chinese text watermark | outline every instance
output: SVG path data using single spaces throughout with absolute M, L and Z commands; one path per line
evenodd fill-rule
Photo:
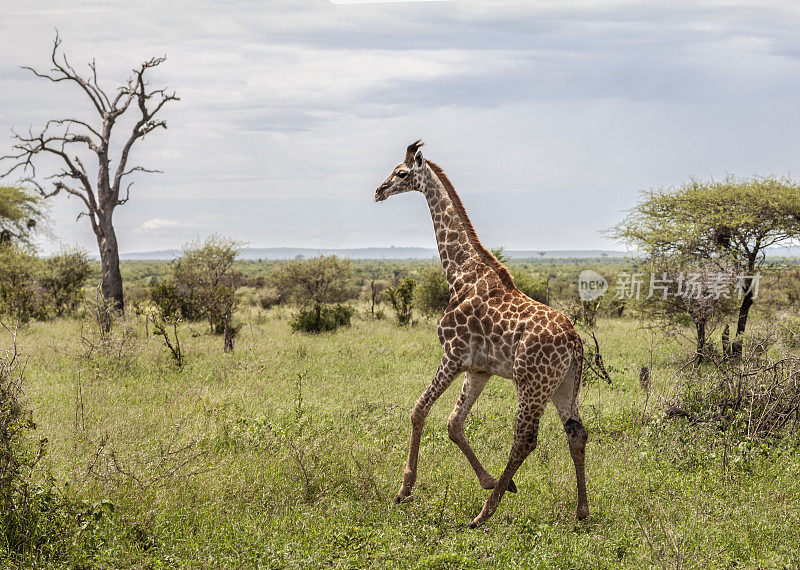
M 759 272 L 752 274 L 737 274 L 725 272 L 707 273 L 682 272 L 677 274 L 658 273 L 620 272 L 617 277 L 614 294 L 615 298 L 620 300 L 631 299 L 666 299 L 670 297 L 689 299 L 712 299 L 717 300 L 730 298 L 734 294 L 740 298 L 749 294 L 754 299 L 758 298 L 760 280 L 761 276 Z M 604 295 L 609 287 L 608 282 L 599 274 L 590 270 L 584 270 L 579 274 L 578 285 L 579 294 L 582 301 L 592 301 Z

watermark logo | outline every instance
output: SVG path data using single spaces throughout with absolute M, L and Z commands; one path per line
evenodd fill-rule
M 583 270 L 580 274 L 578 280 L 578 288 L 580 297 L 582 301 L 587 302 L 597 299 L 604 295 L 608 289 L 608 283 L 604 277 L 595 271 L 589 270 Z
M 649 273 L 651 274 L 621 272 L 617 277 L 614 294 L 616 299 L 646 299 L 659 298 L 664 300 L 669 297 L 698 300 L 703 299 L 712 299 L 716 301 L 729 298 L 735 293 L 740 300 L 745 295 L 750 295 L 755 300 L 758 296 L 761 276 L 758 272 L 754 274 L 714 273 L 679 273 L 674 275 Z M 595 300 L 603 296 L 609 289 L 608 283 L 603 276 L 593 270 L 583 270 L 578 277 L 578 290 L 581 301 L 587 302 Z

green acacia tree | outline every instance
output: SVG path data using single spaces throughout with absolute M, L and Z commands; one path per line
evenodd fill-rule
M 207 319 L 212 333 L 223 336 L 225 353 L 233 350 L 234 339 L 240 327 L 234 323 L 233 317 L 239 301 L 236 292 L 241 283 L 241 275 L 233 270 L 233 265 L 241 251 L 242 245 L 234 240 L 216 235 L 212 235 L 202 241 L 196 241 L 184 246 L 183 255 L 173 262 L 171 280 L 151 286 L 150 297 L 159 308 L 163 317 L 178 317 L 189 320 Z
M 0 186 L 0 245 L 14 242 L 21 245 L 30 246 L 34 231 L 40 228 L 45 216 L 41 197 L 23 188 L 10 186 Z
M 277 290 L 281 298 L 292 300 L 301 305 L 310 306 L 308 321 L 297 328 L 311 332 L 317 332 L 334 328 L 343 324 L 349 324 L 349 312 L 344 308 L 338 310 L 343 316 L 327 315 L 327 305 L 344 302 L 354 296 L 354 289 L 349 285 L 353 274 L 352 263 L 349 259 L 341 259 L 336 256 L 322 256 L 306 260 L 295 260 L 279 265 L 270 276 L 270 282 Z M 330 327 L 325 320 L 326 315 L 332 318 Z M 296 317 L 301 316 L 305 317 L 302 310 Z M 345 317 L 343 311 L 347 313 Z
M 749 313 L 755 298 L 754 276 L 763 266 L 767 247 L 795 244 L 800 237 L 800 184 L 786 178 L 772 177 L 739 178 L 730 176 L 720 181 L 692 181 L 675 188 L 660 189 L 647 192 L 621 223 L 610 230 L 611 235 L 625 242 L 652 260 L 675 258 L 698 261 L 717 260 L 721 266 L 731 266 L 741 275 L 738 284 L 741 291 L 741 301 L 738 312 L 734 350 L 739 353 Z
M 83 288 L 93 273 L 90 259 L 87 252 L 79 249 L 65 250 L 42 261 L 38 279 L 39 284 L 48 297 L 57 316 L 62 316 L 75 311 L 83 297 Z

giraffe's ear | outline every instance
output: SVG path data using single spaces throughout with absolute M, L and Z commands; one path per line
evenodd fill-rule
M 421 140 L 417 140 L 408 146 L 406 150 L 405 160 L 404 161 L 405 165 L 410 168 L 415 165 L 415 155 L 419 154 L 418 152 L 420 148 L 423 144 Z
M 423 156 L 421 151 L 419 151 L 415 154 L 414 159 L 414 166 L 415 168 L 419 168 L 422 166 L 424 161 Z

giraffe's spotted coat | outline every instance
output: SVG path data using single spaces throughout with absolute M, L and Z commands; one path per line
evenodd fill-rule
M 422 193 L 428 202 L 439 252 L 449 286 L 450 302 L 438 324 L 438 335 L 445 352 L 434 379 L 417 401 L 411 413 L 412 433 L 408 459 L 397 501 L 409 498 L 416 479 L 419 445 L 423 424 L 431 407 L 459 373 L 465 372 L 465 380 L 456 406 L 448 420 L 448 435 L 461 449 L 475 471 L 483 488 L 493 490 L 472 526 L 482 524 L 494 513 L 506 489 L 517 491 L 511 478 L 536 445 L 539 421 L 548 400 L 553 402 L 564 424 L 577 475 L 579 519 L 588 516 L 584 469 L 586 432 L 580 420 L 577 402 L 581 376 L 583 352 L 580 338 L 569 320 L 558 311 L 527 297 L 516 288 L 508 271 L 481 243 L 452 184 L 439 166 L 423 158 L 418 141 L 408 147 L 405 159 L 376 191 L 375 200 L 381 201 L 392 195 L 414 190 Z M 463 425 L 471 407 L 492 375 L 512 379 L 516 388 L 518 407 L 514 439 L 508 465 L 498 480 L 492 477 L 481 464 L 465 438 Z

